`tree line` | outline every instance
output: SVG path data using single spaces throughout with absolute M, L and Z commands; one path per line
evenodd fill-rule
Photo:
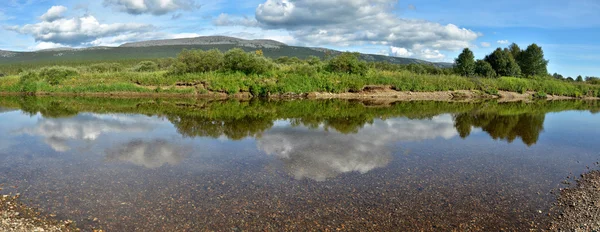
M 530 45 L 523 51 L 517 44 L 513 43 L 508 48 L 498 48 L 483 59 L 479 60 L 475 60 L 473 53 L 469 48 L 465 48 L 455 61 L 454 69 L 457 74 L 464 76 L 471 77 L 475 76 L 480 77 L 488 77 L 488 78 L 505 76 L 518 77 L 525 77 L 529 78 L 539 76 L 548 76 L 547 67 L 549 61 L 544 58 L 544 53 L 541 47 L 534 43 Z

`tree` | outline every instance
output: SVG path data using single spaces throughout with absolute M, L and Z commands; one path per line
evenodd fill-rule
M 541 47 L 534 43 L 527 47 L 527 49 L 522 53 L 520 58 L 521 62 L 521 70 L 523 75 L 529 77 L 539 75 L 544 75 L 548 74 L 547 69 L 548 60 L 545 60 L 543 51 Z
M 553 78 L 561 80 L 565 79 L 564 78 L 561 74 L 555 73 L 551 76 L 553 76 Z
M 517 62 L 517 64 L 521 55 L 522 51 L 519 46 L 515 43 L 512 43 L 508 48 L 510 52 L 513 57 Z
M 365 75 L 368 71 L 368 64 L 364 61 L 359 59 L 360 53 L 345 52 L 333 58 L 328 62 L 327 69 L 331 72 L 338 72 L 343 73 L 354 74 Z
M 508 49 L 504 50 L 497 48 L 492 54 L 486 56 L 484 60 L 490 64 L 499 76 L 511 76 L 515 77 L 520 76 L 521 72 L 520 67 L 512 56 Z
M 583 82 L 583 77 L 580 75 L 578 75 L 576 79 L 577 82 Z
M 465 48 L 455 61 L 455 72 L 460 75 L 465 76 L 471 76 L 474 74 L 475 70 L 475 62 L 473 53 L 469 48 Z
M 495 77 L 496 75 L 496 73 L 491 65 L 487 62 L 483 60 L 477 60 L 477 62 L 475 64 L 475 68 L 474 70 L 476 75 L 480 77 Z

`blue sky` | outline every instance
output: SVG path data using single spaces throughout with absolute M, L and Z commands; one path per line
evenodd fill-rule
M 162 0 L 102 0 L 85 2 L 70 0 L 3 0 L 0 4 L 0 49 L 23 51 L 60 47 L 116 46 L 126 42 L 153 39 L 178 38 L 211 35 L 226 35 L 249 39 L 273 39 L 292 45 L 326 47 L 335 49 L 439 61 L 452 62 L 463 47 L 470 47 L 480 59 L 497 47 L 505 47 L 514 42 L 524 48 L 532 42 L 542 46 L 550 63 L 548 71 L 561 73 L 566 76 L 600 76 L 600 13 L 600 0 L 573 0 L 569 1 L 549 0 L 515 0 L 493 1 L 463 0 L 458 1 L 426 0 L 414 1 L 392 0 L 252 0 L 248 1 Z

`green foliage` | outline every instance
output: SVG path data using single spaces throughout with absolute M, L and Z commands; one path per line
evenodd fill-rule
M 366 62 L 359 59 L 360 53 L 355 53 L 345 52 L 333 58 L 328 62 L 327 66 L 327 70 L 331 72 L 345 73 L 350 74 L 366 75 L 368 71 L 368 67 Z
M 475 61 L 473 52 L 469 49 L 465 48 L 455 61 L 455 65 L 454 67 L 455 71 L 458 75 L 470 77 L 471 75 L 472 77 L 475 72 Z
M 93 64 L 91 65 L 87 68 L 89 72 L 105 73 L 110 72 L 119 72 L 123 70 L 123 66 L 121 64 L 117 63 L 100 63 L 96 64 Z
M 547 98 L 547 94 L 543 91 L 539 91 L 535 93 L 533 97 L 536 98 L 540 99 L 544 99 Z
M 585 78 L 585 82 L 591 84 L 600 85 L 600 77 L 589 77 L 589 76 Z
M 485 93 L 491 95 L 498 95 L 499 93 L 499 91 L 497 89 L 493 88 L 488 88 L 484 90 Z
M 512 43 L 508 48 L 508 49 L 513 57 L 517 62 L 521 67 L 520 59 L 522 52 L 522 51 L 519 46 L 515 43 Z
M 79 74 L 77 70 L 73 68 L 69 67 L 53 66 L 55 67 L 51 67 L 43 68 L 41 69 L 38 74 L 40 79 L 45 80 L 48 84 L 53 85 L 57 85 L 61 83 L 64 79 L 75 77 Z
M 580 75 L 578 76 L 577 77 L 575 81 L 578 82 L 583 82 L 584 80 L 582 76 Z
M 238 48 L 227 51 L 224 56 L 224 69 L 234 71 L 239 71 L 248 74 L 263 74 L 268 72 L 273 69 L 273 63 L 265 57 L 259 56 L 254 53 L 247 53 L 243 50 Z
M 504 50 L 497 48 L 493 53 L 485 57 L 485 61 L 489 63 L 495 71 L 497 75 L 504 76 L 508 76 L 517 77 L 521 75 L 521 71 L 519 66 L 508 49 Z
M 544 59 L 544 54 L 542 48 L 534 43 L 527 47 L 527 49 L 521 53 L 520 57 L 521 71 L 524 76 L 531 77 L 541 75 L 545 75 L 548 73 L 547 70 L 548 61 Z
M 153 72 L 158 70 L 158 65 L 156 62 L 150 61 L 143 61 L 139 63 L 133 68 L 133 71 L 138 72 Z
M 475 67 L 474 71 L 476 76 L 480 77 L 491 78 L 496 76 L 496 73 L 491 65 L 487 62 L 483 60 L 477 60 L 476 64 L 475 62 Z
M 221 70 L 223 67 L 224 61 L 224 57 L 223 53 L 216 49 L 206 51 L 200 50 L 185 50 L 180 53 L 177 57 L 177 59 L 171 69 L 171 72 L 176 74 L 193 73 L 207 72 Z

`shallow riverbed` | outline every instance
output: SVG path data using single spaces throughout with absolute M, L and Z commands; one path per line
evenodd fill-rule
M 84 230 L 96 228 L 112 231 L 291 230 L 441 230 L 523 230 L 549 227 L 553 220 L 553 206 L 563 181 L 595 169 L 600 157 L 600 125 L 599 102 L 580 101 L 517 103 L 476 102 L 464 103 L 426 102 L 400 102 L 375 105 L 365 102 L 336 100 L 260 101 L 213 101 L 187 100 L 6 97 L 0 100 L 0 194 L 20 193 L 23 201 L 58 219 L 72 219 Z

